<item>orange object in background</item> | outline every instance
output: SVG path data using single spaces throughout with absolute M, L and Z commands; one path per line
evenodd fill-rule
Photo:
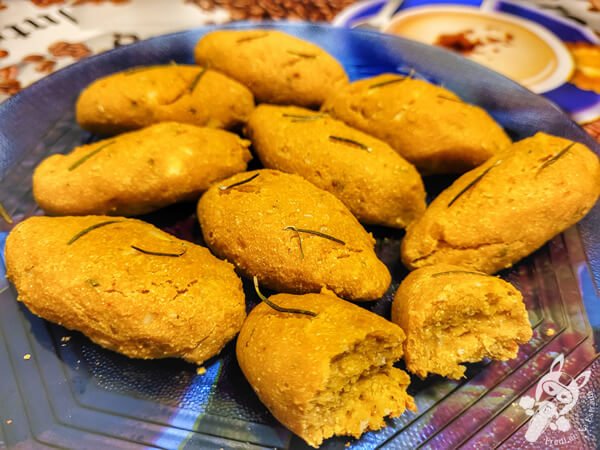
M 574 59 L 576 68 L 570 82 L 574 84 L 581 89 L 593 91 L 600 94 L 600 45 L 594 45 L 582 42 L 576 43 L 568 43 L 567 46 Z M 600 2 L 600 0 L 594 1 Z

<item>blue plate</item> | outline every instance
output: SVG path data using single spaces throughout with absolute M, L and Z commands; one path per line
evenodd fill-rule
M 206 374 L 198 375 L 195 367 L 178 360 L 135 361 L 98 347 L 83 336 L 37 318 L 16 301 L 16 292 L 6 282 L 0 261 L 0 447 L 45 448 L 306 448 L 305 444 L 279 424 L 260 403 L 238 368 L 232 344 L 205 365 Z M 420 410 L 389 421 L 387 428 L 366 434 L 359 440 L 336 438 L 325 441 L 323 449 L 343 449 L 347 442 L 351 448 L 458 448 L 525 447 L 524 435 L 529 417 L 517 402 L 524 394 L 533 395 L 536 384 L 558 354 L 565 355 L 564 371 L 572 376 L 591 369 L 591 380 L 581 389 L 579 402 L 569 415 L 572 431 L 548 430 L 543 439 L 564 437 L 579 448 L 594 447 L 599 440 L 600 400 L 595 397 L 600 381 L 597 338 L 600 331 L 600 301 L 594 283 L 600 280 L 600 235 L 594 232 L 600 223 L 598 207 L 578 226 L 571 229 L 502 275 L 523 291 L 535 337 L 521 349 L 516 359 L 506 362 L 486 362 L 469 366 L 467 378 L 458 382 L 435 378 L 413 382 L 410 388 Z M 73 146 L 94 138 L 74 124 L 73 107 L 80 90 L 99 77 L 134 66 L 174 62 L 192 63 L 193 48 L 198 39 L 215 26 L 151 39 L 86 59 L 38 82 L 0 105 L 0 200 L 17 222 L 39 212 L 31 195 L 31 177 L 34 166 L 50 153 L 69 151 Z M 352 80 L 388 71 L 405 73 L 414 68 L 419 76 L 448 87 L 466 100 L 486 108 L 517 140 L 541 130 L 579 141 L 599 152 L 598 145 L 553 104 L 499 75 L 448 52 L 390 36 L 363 31 L 308 24 L 268 23 L 261 26 L 279 29 L 316 43 L 342 61 Z M 398 259 L 401 233 L 381 228 L 371 228 L 378 241 L 377 252 L 394 274 L 394 283 L 384 298 L 367 306 L 371 310 L 387 317 L 393 292 L 406 273 Z M 144 217 L 174 234 L 198 241 L 199 235 L 191 204 L 183 204 Z M 449 180 L 430 179 L 426 184 L 431 192 Z M 238 23 L 225 28 L 249 29 L 256 24 Z M 2 223 L 0 230 L 7 232 L 11 227 Z M 249 307 L 255 302 L 248 290 Z M 7 233 L 0 233 L 1 248 Z

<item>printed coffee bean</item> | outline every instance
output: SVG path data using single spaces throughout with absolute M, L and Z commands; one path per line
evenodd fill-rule
M 20 91 L 21 90 L 21 86 L 19 81 L 15 80 L 6 80 L 4 81 L 0 81 L 0 94 L 13 95 Z
M 97 4 L 95 5 L 101 4 L 106 2 L 108 0 L 77 0 L 71 4 L 74 6 L 77 6 L 87 4 Z M 110 3 L 117 4 L 122 4 L 127 3 L 131 0 L 110 0 Z
M 36 65 L 35 69 L 37 72 L 46 73 L 50 73 L 53 71 L 56 64 L 56 61 L 50 60 L 46 60 Z
M 16 80 L 18 73 L 18 69 L 17 65 L 9 65 L 11 66 L 6 66 L 2 68 L 0 68 L 0 80 L 4 81 L 15 80 Z
M 331 21 L 337 13 L 355 1 L 353 0 L 303 0 L 297 1 L 285 0 L 186 0 L 186 2 L 195 4 L 205 10 L 210 10 L 220 6 L 228 10 L 232 19 L 237 20 L 254 19 L 258 20 L 265 19 L 276 19 L 291 18 L 315 21 Z
M 65 0 L 31 0 L 31 2 L 35 5 L 39 7 L 46 7 L 57 4 L 61 4 L 65 2 Z
M 22 61 L 25 62 L 31 63 L 44 61 L 46 59 L 43 55 L 37 54 L 31 54 L 24 57 L 23 57 Z
M 59 41 L 52 44 L 48 47 L 48 51 L 55 57 L 65 57 L 69 56 L 78 59 L 91 55 L 91 51 L 84 43 L 70 43 L 63 41 Z

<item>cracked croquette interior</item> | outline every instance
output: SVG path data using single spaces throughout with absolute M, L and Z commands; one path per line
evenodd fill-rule
M 392 367 L 393 362 L 401 356 L 401 344 L 391 342 L 382 337 L 369 336 L 350 351 L 336 357 L 331 361 L 329 378 L 326 389 L 315 397 L 308 407 L 303 421 L 304 429 L 301 434 L 311 445 L 319 445 L 323 439 L 336 435 L 346 435 L 358 438 L 366 431 L 379 429 L 385 426 L 385 417 L 399 417 L 406 409 L 417 411 L 412 397 L 405 392 L 411 380 L 403 370 Z
M 281 307 L 301 308 L 316 313 L 314 317 L 275 311 L 263 302 L 252 310 L 243 326 L 238 338 L 236 350 L 239 363 L 244 374 L 261 400 L 281 423 L 312 446 L 319 446 L 323 440 L 335 435 L 359 437 L 364 432 L 385 427 L 385 417 L 398 417 L 407 409 L 416 410 L 412 397 L 406 392 L 410 379 L 407 373 L 392 366 L 403 356 L 404 333 L 401 328 L 379 316 L 343 300 L 325 290 L 320 294 L 291 295 L 278 293 L 269 299 Z
M 459 284 L 447 285 L 440 289 L 427 291 L 424 285 L 419 286 L 425 291 L 421 295 L 429 295 L 432 300 L 411 301 L 409 308 L 400 324 L 407 333 L 407 339 L 405 343 L 405 358 L 408 370 L 423 378 L 430 372 L 455 379 L 462 378 L 466 368 L 462 363 L 483 361 L 484 357 L 499 360 L 506 360 L 516 357 L 519 345 L 528 341 L 532 334 L 521 294 L 506 282 L 491 276 L 483 282 L 468 275 L 457 275 L 456 279 L 450 282 Z M 407 298 L 398 298 L 400 302 L 406 302 Z M 474 274 L 481 278 L 482 274 Z

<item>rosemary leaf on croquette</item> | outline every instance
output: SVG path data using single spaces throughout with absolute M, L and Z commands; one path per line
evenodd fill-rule
M 261 174 L 257 173 L 252 176 L 248 178 L 238 182 L 232 184 L 227 186 L 219 186 L 219 190 L 221 191 L 225 191 L 242 185 L 250 182 L 256 178 Z
M 206 72 L 208 68 L 204 67 L 202 69 L 194 78 L 188 89 L 189 93 L 192 94 L 201 79 Z
M 447 207 L 451 206 L 465 193 L 476 185 L 486 175 L 495 167 L 499 165 L 503 161 L 498 159 L 493 165 L 489 167 L 485 170 L 469 183 L 448 203 Z
M 575 142 L 571 142 L 571 143 L 553 156 L 542 164 L 538 170 L 538 173 L 542 170 L 553 164 L 567 153 L 575 144 Z
M 175 257 L 179 257 L 185 254 L 186 253 L 186 249 L 185 248 L 180 252 L 176 253 L 164 252 L 155 251 L 144 249 L 140 247 L 133 245 L 130 247 L 137 251 L 144 254 L 156 256 Z
M 359 148 L 368 152 L 370 152 L 373 150 L 371 148 L 364 144 L 355 140 L 343 137 L 330 135 L 329 140 L 333 142 L 341 143 L 345 144 Z
M 80 231 L 73 236 L 67 243 L 67 245 L 71 245 L 79 239 L 87 234 L 92 231 L 101 227 L 116 223 L 122 222 L 122 220 L 111 220 L 109 221 L 105 221 L 94 224 Z
M 484 273 L 471 271 L 461 270 L 452 270 L 450 271 L 440 272 L 432 274 L 431 276 L 432 278 L 436 278 L 441 276 L 457 274 L 464 274 L 482 276 L 489 277 L 493 276 Z
M 98 147 L 87 154 L 68 167 L 68 170 L 71 171 L 75 169 L 84 163 L 89 159 L 97 154 L 109 146 L 115 143 L 115 141 L 111 141 L 107 143 Z
M 154 69 L 155 67 L 142 66 L 138 66 L 126 70 L 120 73 L 127 76 L 145 71 Z
M 292 226 L 289 226 L 284 228 L 284 230 L 287 230 L 294 231 L 297 238 L 298 238 L 299 246 L 300 251 L 301 259 L 304 259 L 304 254 L 302 240 L 300 233 L 296 227 Z
M 307 315 L 308 316 L 315 317 L 318 315 L 315 312 L 306 310 L 291 308 L 286 308 L 278 305 L 271 301 L 261 293 L 259 287 L 258 282 L 258 278 L 254 275 L 253 280 L 254 286 L 256 293 L 262 301 L 266 303 L 270 307 L 276 311 L 286 313 Z
M 283 117 L 293 119 L 290 121 L 294 122 L 298 122 L 313 121 L 318 120 L 322 118 L 328 116 L 325 114 L 303 115 L 297 114 L 291 114 L 285 113 L 281 116 Z
M 244 37 L 237 39 L 237 41 L 235 42 L 240 43 L 247 42 L 262 38 L 268 36 L 268 33 L 261 33 L 263 34 L 258 34 Z
M 397 83 L 405 81 L 408 79 L 412 79 L 416 71 L 413 69 L 411 69 L 408 75 L 393 79 L 380 82 L 373 84 L 368 87 L 368 89 L 373 89 L 378 88 Z
M 335 237 L 319 231 L 307 229 L 298 228 L 294 226 L 288 226 L 283 229 L 286 230 L 291 230 L 300 233 L 304 233 L 309 234 L 329 240 L 337 243 L 342 245 L 346 245 L 345 242 Z
M 464 103 L 461 99 L 457 99 L 449 97 L 442 95 L 438 95 L 435 97 L 448 101 L 452 101 L 458 103 Z
M 309 59 L 313 59 L 317 57 L 317 55 L 308 53 L 300 52 L 289 50 L 287 50 L 287 54 L 288 52 L 289 54 L 303 58 Z

